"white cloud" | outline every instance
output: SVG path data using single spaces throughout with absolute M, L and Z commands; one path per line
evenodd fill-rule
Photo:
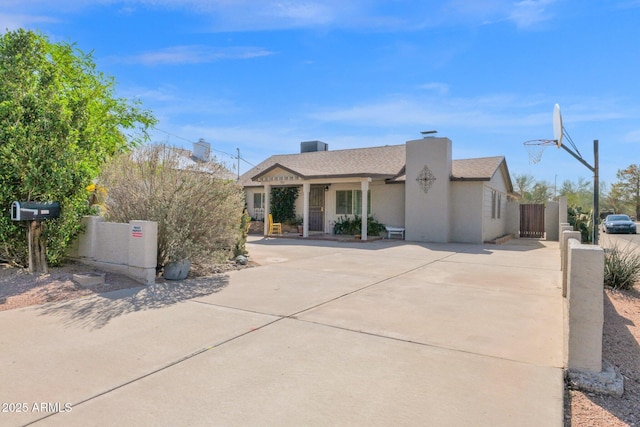
M 523 0 L 515 2 L 508 0 L 477 0 L 473 1 L 463 0 L 450 0 L 445 9 L 452 12 L 452 19 L 465 20 L 477 24 L 482 24 L 484 25 L 507 21 L 511 21 L 515 23 L 518 28 L 527 29 L 536 28 L 536 25 L 548 20 L 552 17 L 549 7 L 558 0 Z
M 431 91 L 440 95 L 446 95 L 449 91 L 449 87 L 447 84 L 438 82 L 431 82 L 433 83 L 429 83 L 421 85 L 417 88 L 429 91 Z
M 622 142 L 627 143 L 631 143 L 636 144 L 640 143 L 640 129 L 628 132 L 622 136 Z
M 118 9 L 120 13 L 132 15 L 144 9 L 160 9 L 179 10 L 200 15 L 205 21 L 209 21 L 211 31 L 247 31 L 326 26 L 346 18 L 365 14 L 364 4 L 362 0 L 351 0 L 345 4 L 340 0 L 263 0 L 257 1 L 249 0 L 76 0 L 68 2 L 37 0 L 0 0 L 0 6 L 5 10 L 0 22 L 11 29 L 28 26 L 27 24 L 42 22 L 43 17 L 35 15 L 35 9 L 40 14 L 55 16 L 67 13 L 81 13 L 91 8 L 110 7 Z
M 520 28 L 531 28 L 542 22 L 547 20 L 551 17 L 546 7 L 547 6 L 553 4 L 556 0 L 523 0 L 516 3 L 508 18 L 516 24 Z
M 552 114 L 555 99 L 544 95 L 521 96 L 509 94 L 499 94 L 476 97 L 454 98 L 440 95 L 412 94 L 336 108 L 320 108 L 308 114 L 309 118 L 318 122 L 320 126 L 340 126 L 372 130 L 377 128 L 381 132 L 405 129 L 435 129 L 446 134 L 465 132 L 471 135 L 494 135 L 500 138 L 513 138 L 522 140 L 553 137 Z M 632 119 L 640 116 L 640 111 L 628 108 L 623 100 L 583 98 L 567 102 L 563 115 L 565 125 L 576 141 L 588 141 L 593 137 L 611 138 L 615 132 L 613 124 L 622 119 Z M 623 142 L 639 142 L 640 130 L 621 137 Z
M 29 28 L 34 26 L 37 24 L 58 22 L 56 19 L 48 16 L 40 15 L 18 14 L 0 14 L 0 32 L 5 32 L 5 30 L 13 31 L 19 28 Z
M 293 23 L 310 24 L 325 24 L 334 20 L 334 14 L 330 6 L 315 2 L 295 2 L 289 1 L 287 2 L 275 2 L 272 6 L 272 16 L 284 19 Z
M 419 0 L 396 2 L 382 0 L 274 0 L 75 0 L 71 2 L 61 2 L 40 0 L 0 1 L 0 5 L 6 5 L 6 10 L 15 14 L 15 23 L 10 22 L 12 28 L 24 22 L 38 22 L 44 16 L 29 16 L 36 10 L 45 15 L 58 16 L 67 13 L 81 13 L 89 9 L 112 7 L 124 14 L 133 15 L 144 9 L 161 9 L 178 10 L 199 15 L 205 27 L 212 32 L 235 31 L 258 31 L 297 28 L 342 28 L 371 31 L 412 31 L 440 25 L 455 25 L 463 23 L 475 25 L 511 20 L 520 28 L 532 28 L 551 17 L 548 6 L 558 0 L 522 0 L 515 3 L 510 0 L 441 0 L 426 3 Z
M 126 98 L 145 100 L 145 102 L 172 102 L 180 98 L 176 94 L 178 88 L 166 85 L 158 88 L 131 87 L 121 91 L 120 95 Z
M 250 47 L 231 47 L 221 48 L 199 45 L 191 45 L 187 46 L 174 46 L 159 50 L 147 52 L 117 60 L 117 61 L 127 63 L 141 63 L 145 65 L 165 65 L 188 64 L 195 64 L 208 63 L 221 60 L 248 59 L 272 55 L 275 53 L 262 48 Z
M 211 31 L 249 31 L 272 30 L 296 28 L 379 28 L 390 24 L 396 17 L 374 14 L 374 6 L 379 1 L 357 0 L 351 0 L 347 2 L 340 0 L 264 0 L 259 2 L 242 0 L 231 2 L 216 2 L 210 9 Z
M 312 113 L 312 118 L 322 121 L 384 127 L 389 126 L 399 126 L 422 127 L 426 125 L 436 128 L 471 128 L 488 130 L 495 129 L 519 129 L 526 126 L 539 126 L 551 121 L 551 114 L 542 114 L 538 112 L 542 104 L 538 104 L 538 111 L 533 110 L 528 106 L 523 108 L 520 102 L 516 97 L 505 95 L 498 95 L 475 98 L 457 98 L 445 99 L 428 97 L 417 99 L 410 97 L 406 97 Z M 524 104 L 532 104 L 532 100 Z
M 625 9 L 636 8 L 640 7 L 640 0 L 628 0 L 617 3 L 618 8 Z

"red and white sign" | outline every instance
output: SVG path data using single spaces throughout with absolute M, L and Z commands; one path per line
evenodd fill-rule
M 143 236 L 142 227 L 140 226 L 132 226 L 131 232 L 131 236 L 135 238 L 142 238 Z

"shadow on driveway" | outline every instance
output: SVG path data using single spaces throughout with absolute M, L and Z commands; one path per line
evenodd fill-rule
M 119 290 L 63 302 L 44 305 L 38 308 L 40 315 L 57 316 L 63 318 L 64 324 L 68 326 L 77 326 L 90 329 L 99 329 L 105 326 L 113 319 L 126 314 L 145 310 L 163 308 L 194 298 L 206 296 L 220 291 L 228 285 L 230 278 L 226 275 L 188 279 L 174 282 L 164 281 L 145 287 L 139 287 Z

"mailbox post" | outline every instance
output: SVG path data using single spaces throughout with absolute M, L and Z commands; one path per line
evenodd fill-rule
M 42 221 L 60 217 L 60 207 L 59 202 L 14 201 L 11 206 L 11 219 L 15 221 L 29 221 L 27 229 L 29 272 L 33 273 L 36 269 L 41 270 L 44 274 L 48 273 L 48 268 L 46 258 L 46 244 L 45 240 L 41 238 L 42 228 Z
M 60 209 L 59 202 L 53 202 L 13 201 L 11 208 L 11 219 L 15 221 L 23 221 L 42 220 L 58 218 L 60 214 Z

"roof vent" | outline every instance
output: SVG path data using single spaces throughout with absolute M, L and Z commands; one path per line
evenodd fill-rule
M 211 150 L 210 143 L 206 141 L 202 137 L 198 141 L 193 143 L 193 155 L 196 161 L 210 161 L 210 152 Z
M 436 133 L 437 135 L 437 130 L 431 130 L 427 131 L 423 131 L 419 132 L 423 135 L 423 138 L 434 137 Z
M 301 142 L 301 153 L 311 152 L 324 151 L 328 151 L 328 144 L 320 141 L 304 141 L 306 142 Z

